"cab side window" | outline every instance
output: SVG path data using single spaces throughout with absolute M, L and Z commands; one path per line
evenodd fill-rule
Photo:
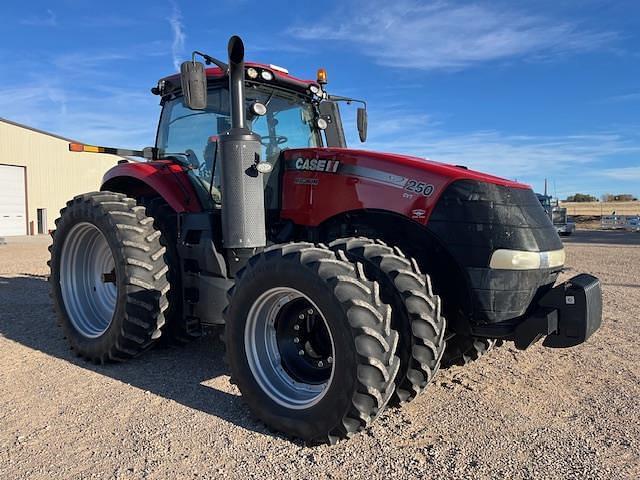
M 208 190 L 212 177 L 212 171 L 217 139 L 220 134 L 226 132 L 230 126 L 230 122 L 227 89 L 222 89 L 211 90 L 208 95 L 208 105 L 206 110 L 191 110 L 184 105 L 181 97 L 168 101 L 164 106 L 156 145 L 165 155 L 189 153 L 188 159 L 194 167 L 193 171 Z M 220 185 L 219 179 L 213 176 L 214 188 Z

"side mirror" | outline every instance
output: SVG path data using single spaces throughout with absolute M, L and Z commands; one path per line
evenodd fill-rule
M 188 61 L 181 64 L 181 84 L 184 97 L 184 103 L 189 109 L 196 110 L 204 110 L 207 105 L 207 83 L 205 69 L 203 63 L 192 61 Z
M 357 108 L 357 126 L 359 134 L 360 141 L 365 142 L 367 138 L 367 129 L 368 119 L 367 112 L 366 108 Z

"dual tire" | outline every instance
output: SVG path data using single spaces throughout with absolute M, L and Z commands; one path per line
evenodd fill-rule
M 307 243 L 276 245 L 253 257 L 239 274 L 234 287 L 229 293 L 229 308 L 225 311 L 227 355 L 232 377 L 252 411 L 271 428 L 312 444 L 325 443 L 333 444 L 364 429 L 380 414 L 389 402 L 398 403 L 409 401 L 425 388 L 437 370 L 444 350 L 444 319 L 440 316 L 439 302 L 415 264 L 384 244 L 366 239 L 347 239 L 333 242 L 329 248 Z

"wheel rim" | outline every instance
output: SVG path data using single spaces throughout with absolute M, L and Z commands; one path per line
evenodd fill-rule
M 248 362 L 254 377 L 261 388 L 269 397 L 279 404 L 292 409 L 304 409 L 313 406 L 323 398 L 332 381 L 335 368 L 334 342 L 323 314 L 307 296 L 295 289 L 287 287 L 279 287 L 264 292 L 254 303 L 250 309 L 245 327 L 245 349 Z
M 97 227 L 87 222 L 83 222 L 74 226 L 68 233 L 62 248 L 60 267 L 60 281 L 61 291 L 66 311 L 73 326 L 78 333 L 87 338 L 98 338 L 109 328 L 114 315 L 118 293 L 117 288 L 114 257 L 105 237 Z

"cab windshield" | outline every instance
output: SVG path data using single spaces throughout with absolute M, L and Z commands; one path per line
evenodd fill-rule
M 205 188 L 213 194 L 215 203 L 219 201 L 220 171 L 218 162 L 214 162 L 217 137 L 227 131 L 231 125 L 228 89 L 222 86 L 208 91 L 206 110 L 191 110 L 184 105 L 182 96 L 165 102 L 161 117 L 156 145 L 165 155 L 188 153 L 195 175 Z M 246 88 L 247 110 L 247 123 L 251 130 L 261 137 L 262 151 L 262 158 L 275 167 L 281 152 L 290 148 L 317 147 L 322 145 L 320 133 L 314 126 L 314 107 L 309 99 L 296 94 L 260 86 Z M 250 105 L 257 101 L 267 106 L 267 113 L 263 117 L 250 114 Z M 213 186 L 209 185 L 213 177 Z
M 537 194 L 538 199 L 545 210 L 548 211 L 552 208 L 551 202 L 551 197 L 545 195 Z

